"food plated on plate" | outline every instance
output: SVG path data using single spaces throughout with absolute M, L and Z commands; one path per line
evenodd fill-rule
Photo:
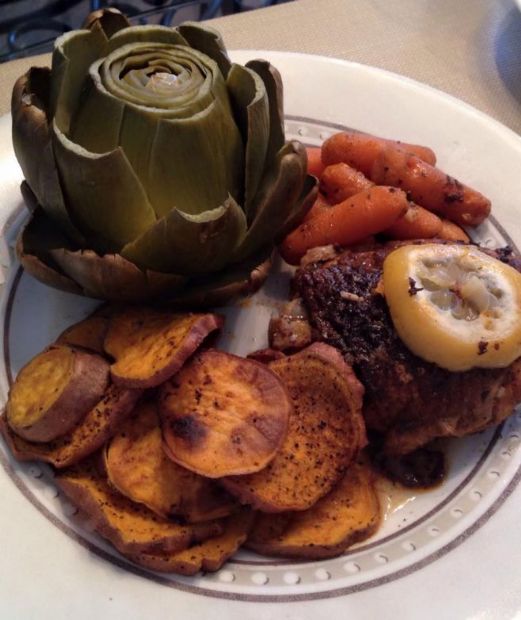
M 57 470 L 56 482 L 102 536 L 131 561 L 153 570 L 187 574 L 217 569 L 242 546 L 270 556 L 310 559 L 333 557 L 375 533 L 383 517 L 375 479 L 409 468 L 400 481 L 427 487 L 440 479 L 440 454 L 432 443 L 435 438 L 473 433 L 496 424 L 509 415 L 521 396 L 519 376 L 521 290 L 518 260 L 510 250 L 485 250 L 470 243 L 469 232 L 490 214 L 490 203 L 484 196 L 438 169 L 432 149 L 352 132 L 340 132 L 307 153 L 301 145 L 291 147 L 299 155 L 264 169 L 256 197 L 264 215 L 248 213 L 248 173 L 234 201 L 245 214 L 247 225 L 229 247 L 238 247 L 257 234 L 267 257 L 274 242 L 295 270 L 287 306 L 267 326 L 271 346 L 242 358 L 221 350 L 215 336 L 223 326 L 223 316 L 202 306 L 251 289 L 260 245 L 243 254 L 248 270 L 233 251 L 219 256 L 219 228 L 206 228 L 193 247 L 189 236 L 164 235 L 168 245 L 144 244 L 151 254 L 168 253 L 161 267 L 135 263 L 130 269 L 127 249 L 95 246 L 97 234 L 89 230 L 89 244 L 67 251 L 67 257 L 97 257 L 84 287 L 74 275 L 75 291 L 124 300 L 146 297 L 146 306 L 108 305 L 68 330 L 23 369 L 13 385 L 0 429 L 15 458 L 45 460 Z M 42 215 L 40 227 L 31 220 L 17 244 L 22 263 L 44 280 L 56 284 L 72 277 L 55 257 L 66 255 L 52 215 Z M 89 407 L 67 396 L 80 390 L 71 359 L 95 359 L 105 382 Z M 233 103 L 233 75 L 217 37 L 190 25 L 179 33 L 214 55 L 227 75 L 228 96 Z M 158 77 L 172 68 L 162 55 L 159 64 L 146 64 L 129 81 L 131 88 L 149 87 L 165 94 L 176 80 Z M 268 97 L 269 126 L 281 126 L 280 97 L 270 98 L 277 71 L 255 62 Z M 256 95 L 244 103 L 246 131 L 241 133 L 247 158 L 258 101 Z M 25 195 L 34 203 L 53 195 L 45 193 L 27 163 Z M 170 260 L 180 263 L 194 251 L 202 269 L 191 274 L 169 271 Z M 92 33 L 124 23 L 106 13 L 91 22 Z M 43 386 L 34 395 L 23 388 L 26 375 Z M 282 154 L 285 148 L 269 130 L 264 138 Z M 62 137 L 47 124 L 43 130 L 53 143 Z M 76 201 L 62 180 L 63 204 Z M 154 290 L 135 284 L 143 279 L 162 284 Z M 134 29 L 122 28 L 116 36 L 134 38 Z M 76 120 L 84 114 L 81 99 L 75 102 Z M 414 467 L 420 460 L 429 470 L 423 477 Z M 53 394 L 56 383 L 66 398 Z M 128 70 L 118 65 L 119 77 Z M 85 363 L 87 377 L 94 370 Z
M 506 264 L 471 246 L 436 244 L 398 246 L 392 242 L 375 249 L 357 252 L 346 250 L 331 260 L 311 264 L 300 270 L 295 279 L 295 290 L 308 310 L 316 335 L 339 349 L 352 365 L 365 387 L 364 418 L 368 428 L 383 434 L 385 451 L 390 454 L 408 453 L 438 437 L 457 436 L 479 431 L 498 423 L 511 413 L 521 398 L 519 311 L 519 272 L 509 266 L 508 273 L 516 286 L 508 313 L 494 317 L 494 300 L 508 296 L 508 279 L 503 288 L 487 290 L 487 278 L 517 260 L 507 255 Z M 392 261 L 400 261 L 402 251 L 419 250 L 430 268 L 420 259 L 425 276 L 413 278 L 408 263 L 395 265 Z M 460 270 L 454 256 L 463 256 L 468 262 Z M 491 321 L 488 329 L 479 323 Z
M 158 26 L 133 26 L 116 10 L 104 10 L 91 18 L 85 29 L 70 32 L 56 40 L 51 68 L 32 68 L 16 82 L 12 96 L 13 146 L 27 183 L 24 189 L 34 211 L 18 241 L 18 257 L 26 270 L 45 283 L 64 290 L 103 299 L 131 301 L 176 297 L 181 290 L 185 300 L 209 303 L 241 291 L 253 291 L 266 276 L 266 268 L 273 242 L 289 230 L 314 199 L 317 179 L 307 174 L 305 149 L 298 141 L 285 141 L 281 77 L 275 68 L 263 60 L 252 60 L 245 67 L 230 61 L 218 32 L 188 21 L 177 28 Z
M 23 438 L 7 413 L 1 420 L 1 431 L 16 458 L 26 460 L 38 459 L 52 464 L 57 469 L 56 482 L 63 492 L 94 522 L 96 530 L 132 561 L 142 565 L 185 574 L 217 568 L 257 531 L 257 514 L 272 514 L 276 527 L 294 511 L 318 510 L 317 515 L 337 510 L 350 515 L 343 529 L 322 549 L 312 537 L 312 522 L 292 522 L 292 528 L 304 532 L 300 547 L 283 548 L 277 553 L 317 557 L 338 554 L 352 542 L 374 531 L 380 519 L 378 502 L 369 465 L 355 462 L 367 441 L 361 411 L 363 388 L 337 350 L 319 342 L 297 353 L 265 364 L 211 348 L 207 339 L 200 338 L 200 324 L 206 325 L 206 335 L 223 324 L 220 317 L 213 314 L 177 314 L 150 308 L 120 307 L 100 311 L 62 334 L 52 346 L 32 360 L 25 368 L 39 367 L 38 386 L 54 394 L 54 376 L 62 376 L 69 360 L 63 355 L 54 365 L 44 364 L 46 354 L 60 346 L 71 353 L 96 351 L 110 369 L 110 379 L 98 403 L 85 413 L 81 400 L 67 404 L 71 415 L 84 412 L 71 431 L 65 427 L 52 441 Z M 12 388 L 9 404 L 15 397 L 19 408 L 26 412 L 42 396 L 18 392 L 26 383 L 26 370 L 22 370 Z M 43 412 L 49 420 L 62 422 L 62 413 L 48 406 Z M 354 479 L 362 481 L 355 504 L 345 489 L 353 487 Z M 114 393 L 121 395 L 121 407 L 113 405 Z M 260 524 L 265 540 L 268 517 Z M 171 362 L 184 357 L 181 368 Z M 104 354 L 99 353 L 99 340 L 104 342 Z M 134 361 L 122 368 L 121 359 Z M 74 382 L 74 377 L 68 377 L 67 387 Z

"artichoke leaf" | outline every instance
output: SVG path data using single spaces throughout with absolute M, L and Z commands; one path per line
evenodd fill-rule
M 17 255 L 20 262 L 25 271 L 33 277 L 47 286 L 70 293 L 79 294 L 83 294 L 82 290 L 74 281 L 64 274 L 57 268 L 45 261 L 40 257 L 36 255 L 24 252 L 21 239 L 17 244 Z
M 90 30 L 97 29 L 101 29 L 106 37 L 108 39 L 117 32 L 125 28 L 130 27 L 130 23 L 126 16 L 117 9 L 113 8 L 105 8 L 91 12 L 87 17 L 84 23 L 84 27 Z
M 223 204 L 229 194 L 236 200 L 240 198 L 243 175 L 243 161 L 244 154 L 239 132 L 231 114 L 228 101 L 224 92 L 224 97 L 218 97 L 204 110 L 189 118 L 184 119 L 160 120 L 155 135 L 145 168 L 139 171 L 149 197 L 158 217 L 166 216 L 174 205 L 183 212 L 194 215 L 211 210 Z
M 225 89 L 224 79 L 215 61 L 196 50 L 182 46 L 169 46 L 152 43 L 134 43 L 119 48 L 100 62 L 93 64 L 90 71 L 97 87 L 126 102 L 144 108 L 158 116 L 169 118 L 187 118 L 207 107 L 211 101 Z M 158 88 L 151 79 L 156 72 L 169 74 L 176 77 L 167 88 Z M 94 74 L 99 74 L 99 80 Z
M 132 104 L 113 95 L 113 91 L 123 88 L 112 76 L 102 75 L 101 60 L 92 65 L 82 108 L 73 123 L 72 139 L 92 153 L 103 153 L 105 148 L 114 148 L 119 144 L 142 185 L 158 218 L 168 214 L 173 204 L 186 213 L 198 213 L 213 209 L 224 202 L 229 193 L 236 199 L 241 196 L 243 176 L 243 148 L 240 134 L 233 117 L 224 79 L 215 62 L 196 51 L 178 47 L 170 51 L 183 62 L 192 62 L 204 72 L 204 83 L 182 89 L 174 98 L 174 107 L 170 110 Z M 111 57 L 115 62 L 119 53 L 124 58 L 125 52 L 121 49 Z
M 82 88 L 90 66 L 95 61 L 101 57 L 105 56 L 108 50 L 108 40 L 101 29 L 71 31 L 61 36 L 56 40 L 52 60 L 50 109 L 52 118 L 62 132 L 68 135 L 72 119 L 78 107 L 82 94 Z
M 211 75 L 207 80 L 208 84 L 194 92 L 190 92 L 190 84 L 185 88 L 176 88 L 175 98 L 169 102 L 170 107 L 161 109 L 165 102 L 163 97 L 157 96 L 157 108 L 149 105 L 154 102 L 153 91 L 143 86 L 138 94 L 113 75 L 108 68 L 114 65 L 123 66 L 125 55 L 136 46 L 129 45 L 120 49 L 105 59 L 100 59 L 92 64 L 85 84 L 81 105 L 71 124 L 70 138 L 91 152 L 101 153 L 111 150 L 121 145 L 136 173 L 146 173 L 149 156 L 155 136 L 158 121 L 164 119 L 189 118 L 208 107 L 213 100 Z M 152 62 L 156 61 L 162 49 L 160 45 L 150 45 L 140 57 L 145 64 L 148 58 Z M 180 56 L 180 61 L 196 56 L 195 60 L 205 59 L 196 52 L 191 54 L 171 50 L 166 60 L 171 61 L 171 56 Z M 213 91 L 226 95 L 223 78 L 219 76 L 221 84 L 214 84 Z M 207 73 L 217 73 L 216 65 L 212 62 Z
M 202 26 L 196 22 L 183 22 L 177 29 L 186 40 L 190 46 L 212 58 L 217 64 L 225 79 L 227 77 L 231 67 L 231 63 L 221 36 L 218 31 L 208 26 Z
M 23 180 L 20 186 L 20 191 L 22 195 L 25 205 L 31 214 L 38 208 L 42 208 L 38 201 L 36 196 L 25 179 Z
M 279 230 L 275 239 L 277 243 L 283 240 L 285 236 L 300 224 L 315 202 L 317 198 L 319 189 L 319 182 L 317 178 L 311 175 L 307 175 L 300 195 L 293 207 L 283 227 Z
M 47 117 L 50 91 L 50 68 L 32 68 L 16 82 L 13 91 L 11 108 L 12 118 L 12 137 L 14 151 L 28 184 L 35 196 L 37 201 L 51 217 L 55 219 L 63 231 L 78 242 L 82 242 L 82 236 L 71 221 L 65 204 L 56 168 L 52 145 L 52 137 Z
M 188 46 L 187 41 L 177 30 L 165 26 L 153 25 L 142 25 L 138 26 L 132 26 L 115 33 L 110 39 L 108 52 L 111 53 L 125 45 L 139 43 L 151 43 L 167 45 L 177 45 Z
M 81 288 L 61 270 L 52 257 L 52 251 L 59 248 L 72 248 L 70 241 L 61 233 L 52 220 L 48 218 L 41 207 L 37 207 L 28 222 L 23 228 L 17 238 L 16 251 L 18 259 L 27 272 L 37 279 L 50 286 L 73 293 L 81 294 Z
M 157 220 L 143 188 L 121 148 L 102 154 L 94 154 L 69 140 L 54 123 L 54 150 L 65 196 L 74 221 L 78 223 L 93 248 L 103 252 L 119 251 L 121 247 L 137 238 Z
M 227 79 L 227 86 L 229 91 L 233 109 L 242 135 L 246 153 L 245 164 L 245 184 L 244 207 L 249 224 L 253 218 L 253 199 L 256 194 L 264 172 L 270 132 L 269 105 L 267 94 L 263 81 L 258 74 L 251 70 L 233 63 Z
M 97 83 L 99 76 L 95 73 L 96 67 L 101 61 L 97 61 L 92 65 L 84 86 L 84 92 L 82 104 L 77 111 L 71 123 L 69 136 L 71 140 L 92 153 L 105 153 L 114 149 L 119 145 L 119 135 L 126 104 L 119 99 L 110 95 Z
M 268 95 L 270 124 L 270 134 L 266 159 L 270 163 L 285 143 L 285 133 L 283 103 L 283 85 L 282 78 L 279 72 L 272 64 L 265 60 L 261 59 L 256 59 L 246 63 L 246 67 L 254 71 L 260 76 L 264 83 Z
M 55 224 L 52 219 L 48 217 L 42 208 L 37 206 L 33 212 L 30 219 L 21 232 L 20 237 L 22 239 L 24 251 L 31 254 L 35 254 L 47 260 L 51 258 L 50 249 L 61 248 L 76 249 L 78 248 Z
M 162 274 L 141 270 L 118 254 L 107 254 L 101 257 L 91 250 L 84 250 L 72 251 L 65 249 L 54 249 L 51 253 L 55 261 L 68 276 L 81 287 L 83 294 L 97 298 L 114 301 L 142 301 L 174 293 L 185 285 L 186 278 L 175 274 Z
M 254 294 L 263 285 L 271 270 L 273 249 L 269 247 L 261 250 L 237 264 L 230 265 L 218 274 L 211 276 L 192 280 L 190 284 L 171 299 L 170 305 L 176 308 L 202 308 L 224 305 L 237 296 Z
M 203 211 L 218 205 L 224 200 L 228 192 L 237 193 L 242 173 L 242 148 L 239 135 L 231 117 L 225 84 L 216 64 L 197 51 L 176 47 L 168 53 L 180 62 L 200 64 L 205 74 L 192 86 L 190 77 L 185 70 L 179 78 L 186 78 L 173 96 L 172 107 L 167 109 L 146 106 L 146 96 L 153 92 L 145 87 L 133 93 L 134 97 L 144 96 L 143 106 L 128 102 L 125 85 L 112 72 L 101 67 L 99 61 L 93 64 L 90 71 L 91 88 L 86 94 L 81 111 L 74 123 L 74 139 L 90 151 L 101 152 L 103 146 L 121 146 L 130 164 L 141 181 L 156 213 L 161 217 L 171 209 L 173 195 L 176 204 L 186 211 Z M 106 59 L 108 64 L 124 62 L 126 51 L 122 48 Z M 212 162 L 204 168 L 209 178 L 208 184 L 199 184 L 201 162 Z M 162 47 L 149 44 L 147 48 L 152 58 Z M 103 122 L 95 119 L 99 112 L 106 112 Z M 221 155 L 216 159 L 214 149 Z M 121 96 L 114 96 L 120 90 Z
M 251 225 L 243 242 L 236 252 L 234 259 L 239 260 L 266 244 L 273 242 L 279 230 L 287 220 L 301 194 L 306 176 L 307 176 L 306 167 L 307 160 L 305 147 L 299 142 L 292 141 L 285 144 L 278 154 L 273 164 L 263 178 L 260 189 L 255 198 L 255 218 Z
M 140 267 L 168 273 L 193 274 L 219 271 L 229 262 L 234 248 L 238 246 L 244 237 L 246 229 L 246 221 L 243 211 L 230 195 L 222 205 L 209 211 L 193 215 L 174 209 L 161 219 L 138 239 L 124 247 L 121 252 L 123 256 Z

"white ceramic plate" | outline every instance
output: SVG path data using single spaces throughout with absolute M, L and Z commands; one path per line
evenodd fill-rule
M 433 617 L 513 617 L 521 608 L 521 529 L 518 512 L 521 508 L 521 491 L 516 487 L 521 474 L 521 415 L 515 413 L 501 428 L 448 444 L 449 477 L 438 489 L 416 495 L 387 488 L 382 490 L 386 519 L 378 534 L 340 558 L 317 562 L 274 561 L 244 552 L 216 574 L 187 578 L 150 573 L 129 564 L 82 524 L 81 518 L 56 490 L 49 467 L 15 463 L 0 443 L 0 533 L 0 617 L 80 618 L 103 617 L 156 617 L 159 613 L 189 618 L 256 618 L 389 617 L 399 613 L 402 618 Z M 316 144 L 344 126 L 434 147 L 441 167 L 492 198 L 494 219 L 475 232 L 480 242 L 490 246 L 521 243 L 518 205 L 521 194 L 521 139 L 508 129 L 459 101 L 418 83 L 372 68 L 324 58 L 284 53 L 247 51 L 233 54 L 240 63 L 258 55 L 269 59 L 281 70 L 285 84 L 288 137 L 296 137 L 309 144 Z M 0 360 L 0 384 L 4 400 L 10 380 L 20 367 L 71 323 L 84 317 L 96 303 L 46 288 L 21 271 L 12 254 L 13 239 L 25 216 L 18 190 L 21 175 L 11 150 L 9 117 L 0 118 L 0 224 L 3 228 L 0 258 L 5 280 L 1 294 L 1 317 L 4 335 Z M 287 274 L 281 272 L 275 274 L 253 301 L 227 310 L 228 322 L 222 345 L 241 355 L 265 344 L 267 322 L 274 307 L 287 295 Z

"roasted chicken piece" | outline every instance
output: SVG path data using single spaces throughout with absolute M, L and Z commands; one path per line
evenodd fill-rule
M 451 372 L 415 356 L 401 341 L 393 325 L 381 286 L 382 267 L 385 256 L 399 244 L 391 243 L 368 251 L 359 252 L 345 251 L 332 260 L 308 264 L 297 271 L 293 283 L 295 295 L 300 297 L 309 314 L 314 339 L 333 345 L 341 351 L 365 387 L 363 413 L 368 429 L 384 434 L 384 451 L 391 455 L 406 454 L 438 437 L 461 436 L 477 432 L 498 424 L 510 415 L 521 398 L 521 357 L 507 368 L 473 369 L 463 372 Z M 494 256 L 521 271 L 521 260 L 513 256 L 510 248 L 494 251 Z

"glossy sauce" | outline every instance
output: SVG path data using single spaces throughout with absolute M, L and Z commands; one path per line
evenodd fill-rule
M 380 500 L 383 520 L 388 519 L 394 514 L 402 510 L 409 504 L 415 501 L 419 495 L 429 491 L 443 483 L 446 475 L 446 459 L 443 451 L 422 448 L 409 455 L 400 459 L 386 458 L 377 453 L 372 455 L 372 460 L 377 474 L 376 485 Z
M 415 501 L 418 494 L 422 492 L 421 490 L 408 488 L 402 486 L 379 474 L 376 483 L 376 487 L 380 501 L 382 518 L 384 521 L 388 519 L 396 513 L 404 509 L 409 504 Z
M 391 480 L 400 484 L 408 488 L 419 488 L 428 489 L 436 486 L 442 482 L 445 477 L 446 472 L 445 459 L 443 452 L 438 451 L 425 448 L 419 448 L 413 452 L 400 457 L 389 457 L 378 453 L 374 458 L 374 462 L 383 474 Z

